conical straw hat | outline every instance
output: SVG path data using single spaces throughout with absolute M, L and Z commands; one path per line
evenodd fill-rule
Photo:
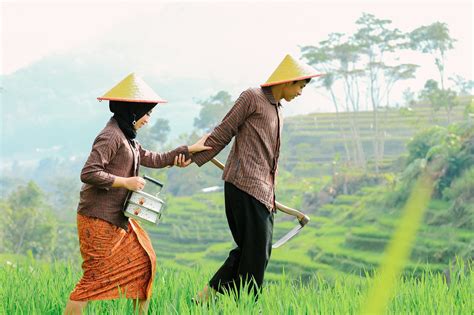
M 150 88 L 140 77 L 133 73 L 132 73 L 125 78 L 102 96 L 97 98 L 100 100 L 107 100 L 120 101 L 131 102 L 154 103 L 166 103 L 167 101 L 163 99 Z
M 261 84 L 261 87 L 271 86 L 283 83 L 302 80 L 319 76 L 323 74 L 318 74 L 315 69 L 305 64 L 298 61 L 291 56 L 287 54 L 283 60 L 272 74 L 264 84 Z

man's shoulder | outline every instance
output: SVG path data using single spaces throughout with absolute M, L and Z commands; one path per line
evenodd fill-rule
M 240 97 L 246 98 L 249 102 L 258 104 L 259 103 L 266 100 L 265 94 L 261 87 L 249 87 L 241 93 Z
M 259 96 L 263 95 L 263 92 L 261 88 L 259 87 L 250 87 L 248 88 L 241 93 L 244 94 L 251 96 Z

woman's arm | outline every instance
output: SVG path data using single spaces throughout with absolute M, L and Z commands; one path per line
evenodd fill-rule
M 177 165 L 183 167 L 188 165 L 191 163 L 190 154 L 196 153 L 204 150 L 208 150 L 213 148 L 203 145 L 209 135 L 205 135 L 192 145 L 188 146 L 181 146 L 171 151 L 164 153 L 160 153 L 151 151 L 144 149 L 139 143 L 140 160 L 140 164 L 147 167 L 158 168 L 164 168 L 162 167 Z
M 112 133 L 100 133 L 94 141 L 91 152 L 81 172 L 81 182 L 106 189 L 111 188 L 115 180 L 116 176 L 107 172 L 106 167 L 119 149 L 120 145 L 120 141 L 116 135 Z
M 114 181 L 111 187 L 118 188 L 125 188 L 129 190 L 139 190 L 143 189 L 145 184 L 145 180 L 141 177 L 130 177 L 128 178 L 116 176 Z

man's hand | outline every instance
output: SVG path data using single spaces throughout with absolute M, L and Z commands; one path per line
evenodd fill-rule
M 206 141 L 209 135 L 210 134 L 206 134 L 200 138 L 197 142 L 190 146 L 188 146 L 188 149 L 189 153 L 196 153 L 201 151 L 208 150 L 212 149 L 212 147 L 206 146 L 204 144 Z

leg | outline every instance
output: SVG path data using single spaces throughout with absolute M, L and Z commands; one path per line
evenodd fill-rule
M 271 252 L 271 245 L 273 229 L 273 214 L 260 202 L 250 195 L 231 184 L 225 182 L 226 212 L 233 237 L 238 247 L 230 252 L 229 257 L 224 264 L 210 281 L 210 285 L 219 292 L 229 291 L 240 288 L 241 283 L 244 284 L 248 283 L 250 289 L 256 293 L 262 286 L 265 270 L 269 260 Z
M 73 301 L 69 299 L 67 303 L 66 307 L 64 311 L 64 315 L 81 315 L 82 313 L 82 311 L 86 306 L 88 302 L 86 301 Z
M 222 266 L 218 270 L 209 282 L 197 295 L 194 299 L 197 303 L 207 302 L 209 298 L 217 292 L 223 293 L 224 289 L 228 289 L 238 277 L 238 269 L 240 262 L 241 249 L 238 245 L 241 243 L 240 232 L 236 223 L 235 210 L 236 201 L 235 198 L 235 187 L 225 182 L 225 207 L 228 224 L 237 247 L 230 251 L 228 257 Z
M 264 275 L 271 253 L 271 245 L 273 230 L 273 213 L 268 210 L 263 204 L 245 192 L 239 190 L 239 199 L 237 203 L 239 206 L 239 211 L 238 224 L 240 232 L 243 236 L 240 244 L 241 250 L 238 271 L 238 278 L 236 281 L 237 289 L 247 284 L 250 291 L 257 295 L 261 288 L 263 283 Z
M 236 187 L 226 182 L 225 185 L 225 203 L 226 215 L 228 222 L 228 224 L 237 247 L 230 251 L 228 257 L 224 263 L 219 269 L 209 282 L 209 286 L 216 291 L 222 293 L 226 290 L 232 289 L 235 281 L 238 279 L 238 271 L 242 249 L 241 250 L 242 239 L 244 236 L 241 229 L 241 222 L 239 211 L 238 212 L 239 204 L 238 191 Z
M 242 245 L 242 253 L 240 259 L 240 263 L 238 271 L 239 277 L 239 281 L 245 281 L 242 285 L 247 284 L 249 291 L 256 295 L 260 292 L 263 283 L 264 275 L 271 253 L 272 246 L 273 222 L 273 214 L 261 203 L 249 195 L 250 199 L 245 201 L 245 226 L 246 236 Z

